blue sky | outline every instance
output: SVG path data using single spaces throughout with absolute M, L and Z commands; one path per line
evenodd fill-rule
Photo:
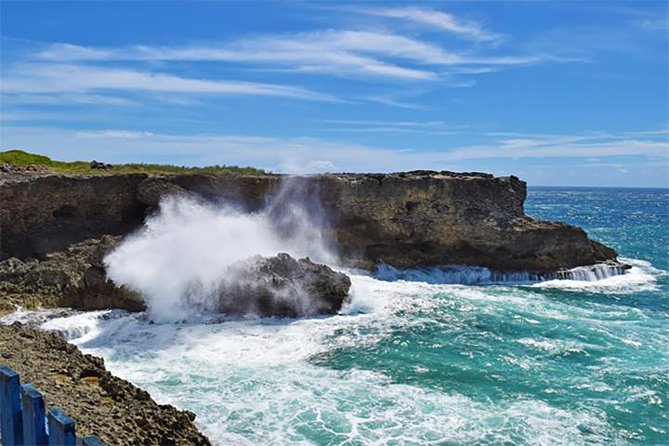
M 497 175 L 516 174 L 532 185 L 669 186 L 669 76 L 668 72 L 669 30 L 667 2 L 569 2 L 399 2 L 217 1 L 135 1 L 45 2 L 4 0 L 0 3 L 2 60 L 0 148 L 33 150 L 60 159 L 161 162 L 189 165 L 220 164 L 252 165 L 278 172 L 393 171 L 419 169 L 492 172 Z

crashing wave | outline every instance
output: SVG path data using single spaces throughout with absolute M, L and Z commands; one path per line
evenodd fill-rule
M 390 281 L 403 280 L 439 284 L 481 285 L 510 284 L 522 285 L 554 280 L 596 281 L 624 274 L 630 269 L 626 265 L 618 264 L 603 263 L 593 265 L 583 266 L 546 273 L 536 273 L 524 271 L 515 271 L 508 272 L 492 270 L 486 267 L 459 265 L 451 265 L 411 269 L 400 269 L 384 264 L 380 265 L 374 275 L 378 280 Z

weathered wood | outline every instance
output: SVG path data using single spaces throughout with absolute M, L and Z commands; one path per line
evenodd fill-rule
M 22 418 L 20 396 L 20 383 L 18 373 L 5 366 L 0 366 L 0 430 L 2 438 L 2 444 L 18 446 L 23 445 L 23 439 Z
M 48 445 L 51 446 L 76 446 L 76 439 L 74 421 L 66 415 L 64 411 L 58 407 L 53 406 L 48 413 L 49 438 Z
M 32 384 L 25 384 L 21 386 L 21 403 L 23 411 L 23 436 L 25 445 L 34 446 L 46 446 L 48 442 L 45 419 L 45 406 L 43 396 L 34 388 Z

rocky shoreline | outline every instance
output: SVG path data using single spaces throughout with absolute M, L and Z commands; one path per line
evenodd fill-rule
M 385 265 L 398 268 L 417 268 L 445 265 L 477 266 L 499 271 L 526 271 L 533 274 L 557 274 L 569 268 L 600 264 L 622 269 L 614 250 L 589 239 L 582 229 L 563 223 L 541 221 L 525 216 L 526 183 L 513 176 L 497 178 L 487 174 L 418 171 L 392 174 L 340 174 L 297 177 L 274 175 L 182 175 L 156 176 L 144 174 L 58 175 L 38 170 L 0 172 L 0 314 L 22 308 L 68 307 L 84 310 L 118 308 L 136 312 L 147 309 L 142 295 L 109 281 L 103 260 L 127 235 L 140 228 L 166 196 L 180 195 L 206 202 L 227 202 L 250 213 L 265 208 L 270 200 L 278 210 L 291 204 L 281 200 L 298 200 L 322 219 L 322 234 L 335 247 L 341 265 L 372 270 Z M 24 382 L 32 382 L 45 394 L 49 405 L 57 404 L 76 420 L 80 434 L 96 434 L 108 445 L 211 444 L 193 425 L 194 414 L 154 403 L 148 393 L 106 372 L 102 359 L 85 354 L 56 335 L 16 323 L 0 327 L 0 360 L 20 373 Z M 322 265 L 281 255 L 274 258 L 257 258 L 236 273 L 247 281 L 220 287 L 219 311 L 245 313 L 252 307 L 261 315 L 296 316 L 337 312 L 351 287 L 349 278 Z M 297 309 L 288 298 L 276 299 L 275 291 L 292 296 L 301 289 L 311 296 L 310 305 Z M 235 301 L 242 294 L 259 300 L 241 306 Z
M 158 405 L 147 392 L 113 375 L 105 369 L 103 359 L 82 353 L 77 347 L 68 343 L 56 334 L 35 329 L 17 322 L 10 325 L 0 325 L 0 363 L 8 366 L 19 373 L 23 382 L 30 382 L 45 396 L 47 408 L 55 404 L 64 409 L 67 414 L 75 420 L 78 435 L 96 435 L 107 445 L 131 446 L 142 445 L 211 445 L 210 441 L 194 425 L 195 414 L 177 409 L 170 405 Z
M 226 201 L 250 212 L 265 208 L 271 199 L 276 210 L 292 204 L 285 200 L 298 200 L 313 213 L 322 216 L 322 234 L 335 248 L 342 265 L 373 270 L 381 265 L 402 269 L 454 265 L 485 267 L 501 274 L 523 272 L 537 276 L 558 276 L 571 268 L 600 264 L 622 272 L 626 266 L 617 262 L 614 250 L 588 238 L 582 229 L 563 223 L 536 220 L 526 216 L 523 207 L 526 196 L 526 184 L 514 176 L 498 178 L 488 174 L 421 171 L 391 174 L 338 174 L 297 177 L 274 175 L 182 175 L 160 176 L 140 174 L 80 175 L 56 175 L 38 169 L 0 175 L 0 314 L 17 308 L 68 307 L 84 310 L 118 308 L 130 311 L 142 311 L 147 307 L 140 295 L 107 279 L 103 258 L 118 245 L 124 236 L 139 228 L 165 197 L 177 195 L 207 202 Z M 282 311 L 286 314 L 302 314 L 298 311 Z

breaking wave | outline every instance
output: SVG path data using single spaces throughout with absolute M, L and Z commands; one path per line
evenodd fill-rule
M 278 193 L 269 200 L 266 207 L 256 212 L 247 212 L 228 203 L 211 203 L 188 197 L 170 197 L 161 201 L 158 212 L 148 218 L 143 229 L 125 239 L 122 244 L 104 259 L 108 277 L 118 285 L 123 285 L 141 294 L 147 303 L 149 313 L 155 321 L 181 321 L 211 311 L 215 306 L 217 289 L 222 280 L 234 281 L 229 266 L 257 255 L 272 256 L 284 251 L 298 258 L 307 257 L 322 263 L 334 263 L 336 257 L 321 233 L 325 220 L 320 208 L 303 189 L 304 184 L 300 178 L 285 179 Z
M 556 280 L 563 281 L 598 281 L 627 274 L 629 269 L 620 266 L 605 264 L 600 264 L 585 266 L 562 270 L 553 273 L 509 272 L 496 271 L 485 267 L 458 265 L 410 269 L 399 269 L 385 264 L 379 266 L 374 276 L 381 280 L 391 281 L 400 280 L 415 281 L 438 284 L 485 285 L 501 284 L 516 285 L 524 285 Z

